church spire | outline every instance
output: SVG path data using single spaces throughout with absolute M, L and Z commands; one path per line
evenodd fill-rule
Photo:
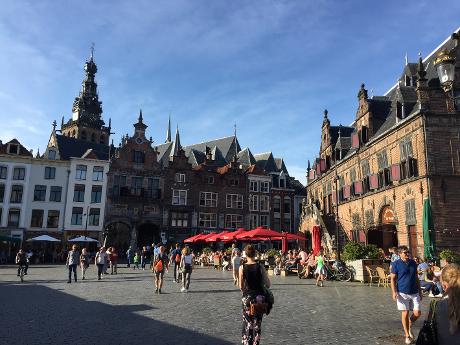
M 173 145 L 170 156 L 173 157 L 173 156 L 177 156 L 179 152 L 182 148 L 180 142 L 180 138 L 179 129 L 177 125 L 176 129 L 175 138 L 173 144 Z
M 171 117 L 169 114 L 168 125 L 166 135 L 166 139 L 165 143 L 170 143 L 171 141 Z
M 97 84 L 95 81 L 95 75 L 97 72 L 97 67 L 94 61 L 94 43 L 91 48 L 91 52 L 89 60 L 87 60 L 84 66 L 85 73 L 85 77 L 82 83 L 82 87 L 78 97 L 75 98 L 72 109 L 73 116 L 72 117 L 74 121 L 80 121 L 93 128 L 100 128 L 104 123 L 101 118 L 102 112 L 101 102 L 98 101 Z

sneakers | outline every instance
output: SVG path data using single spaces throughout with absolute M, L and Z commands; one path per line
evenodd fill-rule
M 412 338 L 408 337 L 406 337 L 405 340 L 405 344 L 411 344 L 412 342 Z
M 158 294 L 159 291 L 157 287 L 155 290 L 155 294 Z
M 70 284 L 71 282 L 71 280 L 68 280 L 67 283 Z
M 435 297 L 435 296 L 431 291 L 428 296 L 432 298 Z
M 182 292 L 186 292 L 187 291 L 183 286 L 180 291 Z
M 438 298 L 442 298 L 444 296 L 442 295 L 444 294 L 440 293 L 434 296 L 434 297 Z

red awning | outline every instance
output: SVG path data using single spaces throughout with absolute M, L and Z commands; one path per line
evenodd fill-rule
M 230 242 L 236 240 L 236 236 L 243 233 L 247 232 L 246 229 L 242 228 L 240 228 L 232 232 L 228 232 L 220 237 L 220 240 L 224 242 Z
M 276 237 L 284 237 L 286 236 L 281 233 L 270 229 L 265 229 L 261 227 L 256 228 L 245 233 L 240 234 L 235 237 L 238 239 L 248 239 L 256 237 L 268 238 L 269 239 Z
M 217 242 L 221 240 L 221 236 L 222 236 L 228 233 L 228 231 L 222 231 L 222 232 L 214 234 L 213 235 L 206 238 L 205 241 L 208 242 Z

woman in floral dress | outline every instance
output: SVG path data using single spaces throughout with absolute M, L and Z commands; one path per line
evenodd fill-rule
M 265 302 L 263 287 L 270 287 L 270 281 L 267 273 L 263 265 L 261 265 L 255 261 L 256 251 L 252 245 L 247 245 L 245 250 L 247 262 L 239 267 L 239 286 L 243 294 L 242 300 L 243 304 L 243 316 L 242 339 L 242 345 L 257 345 L 260 343 L 261 329 L 263 314 L 259 314 L 251 315 L 250 310 L 251 303 L 261 303 Z

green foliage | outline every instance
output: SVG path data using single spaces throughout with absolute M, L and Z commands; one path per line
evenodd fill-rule
M 348 261 L 358 260 L 363 259 L 379 259 L 379 251 L 378 247 L 372 244 L 367 245 L 362 243 L 352 242 L 348 242 L 343 249 L 342 256 L 343 260 Z
M 202 252 L 206 254 L 208 254 L 212 252 L 212 249 L 210 247 L 207 247 L 203 248 Z
M 450 250 L 447 249 L 440 252 L 439 257 L 444 260 L 445 260 L 450 263 L 460 263 L 460 255 L 451 250 Z
M 228 247 L 225 251 L 227 254 L 231 254 L 233 249 L 232 247 Z

